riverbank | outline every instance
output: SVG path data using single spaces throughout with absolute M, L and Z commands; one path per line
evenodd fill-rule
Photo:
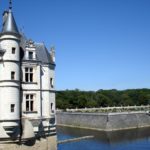
M 66 126 L 82 128 L 97 130 L 104 131 L 111 131 L 122 130 L 139 128 L 146 127 L 150 127 L 150 117 L 149 113 L 148 113 L 140 111 L 138 112 L 129 112 L 111 113 L 83 113 L 75 112 L 76 113 L 69 112 L 57 112 L 57 124 L 62 126 Z

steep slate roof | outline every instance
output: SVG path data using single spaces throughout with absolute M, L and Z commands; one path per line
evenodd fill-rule
M 2 33 L 12 33 L 19 34 L 18 28 L 16 24 L 15 20 L 13 16 L 13 14 L 11 10 L 10 9 L 7 13 L 7 17 L 3 25 L 2 29 Z
M 53 63 L 51 59 L 50 60 L 50 55 L 47 49 L 43 43 L 35 43 L 36 48 L 37 58 L 38 60 L 44 63 Z
M 25 33 L 20 32 L 21 36 L 20 45 L 21 46 L 23 50 L 25 50 L 27 39 L 25 35 L 23 34 Z

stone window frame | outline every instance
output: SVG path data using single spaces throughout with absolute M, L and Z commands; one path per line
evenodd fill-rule
M 34 107 L 35 103 L 35 94 L 29 93 L 27 94 L 25 94 L 25 111 L 28 112 L 34 112 L 35 110 L 35 105 Z
M 25 73 L 24 71 L 25 76 L 24 80 L 26 80 L 24 81 L 30 83 L 34 82 L 33 74 L 34 70 L 34 68 L 32 67 L 25 67 L 24 69 Z

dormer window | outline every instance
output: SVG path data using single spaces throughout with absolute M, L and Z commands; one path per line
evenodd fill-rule
M 16 48 L 14 47 L 12 47 L 12 54 L 15 54 Z
M 33 59 L 33 52 L 29 52 L 29 59 Z

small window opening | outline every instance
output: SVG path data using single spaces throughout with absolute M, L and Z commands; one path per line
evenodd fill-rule
M 15 104 L 11 104 L 11 112 L 14 112 L 15 110 Z
M 13 70 L 11 73 L 11 80 L 14 80 L 15 78 L 15 72 Z
M 53 78 L 50 78 L 50 85 L 52 89 L 54 87 Z
M 33 52 L 29 52 L 29 59 L 33 59 Z
M 53 107 L 53 103 L 51 103 L 51 112 L 54 113 Z
M 16 48 L 14 47 L 12 47 L 12 54 L 15 54 Z

